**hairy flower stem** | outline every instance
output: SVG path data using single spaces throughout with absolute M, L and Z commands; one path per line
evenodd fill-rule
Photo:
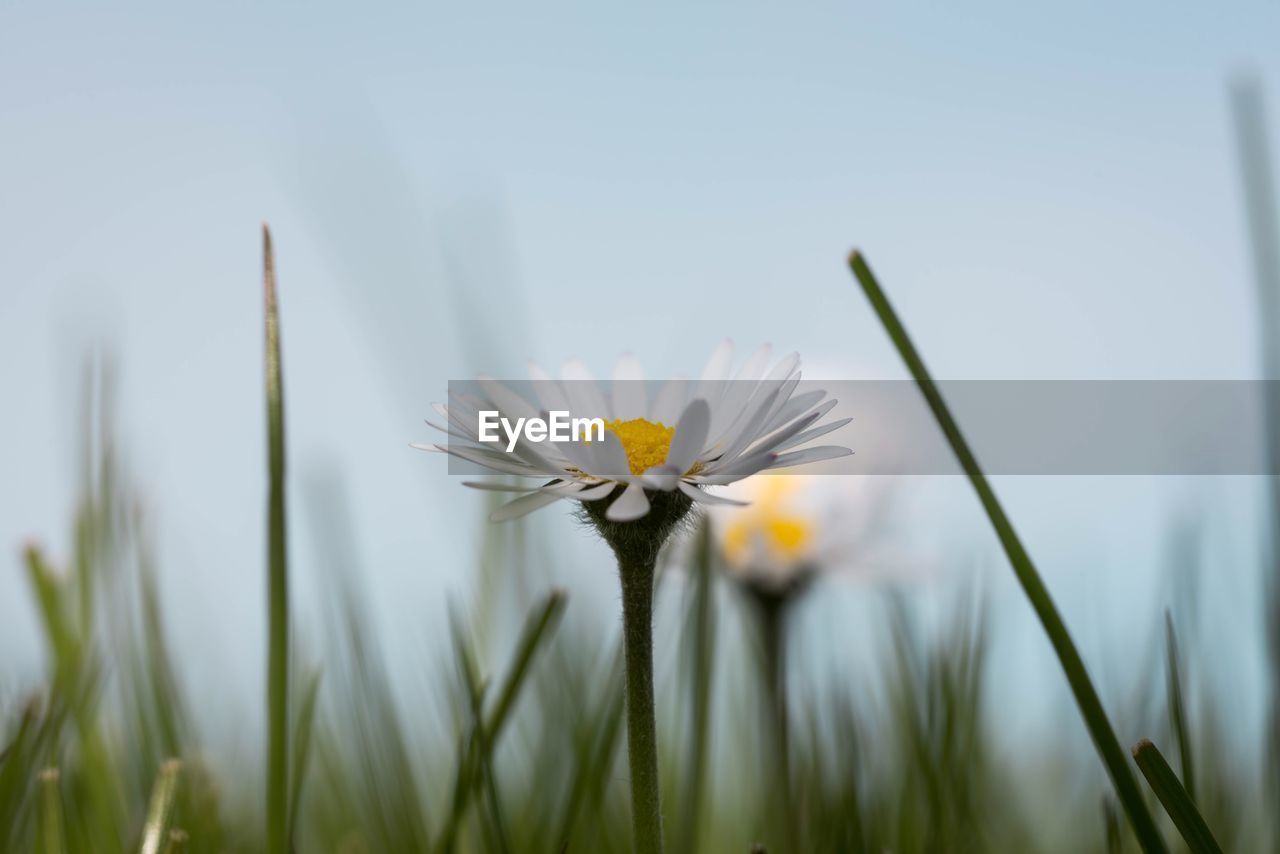
M 626 678 L 625 682 L 629 764 L 630 764 L 634 841 L 636 854 L 660 854 L 663 848 L 653 678 L 652 623 L 655 561 L 628 561 L 619 559 L 619 571 L 621 580 Z
M 610 546 L 617 557 L 622 594 L 628 746 L 631 780 L 634 844 L 636 854 L 660 854 L 663 849 L 653 678 L 652 630 L 655 572 L 659 552 L 669 537 L 687 518 L 692 504 L 691 499 L 680 492 L 649 492 L 650 510 L 642 518 L 628 521 L 609 520 L 606 514 L 607 500 L 583 503 L 583 516 Z
M 787 684 L 787 660 L 786 643 L 789 600 L 786 593 L 755 591 L 754 596 L 761 640 L 761 679 L 767 695 L 767 739 L 773 746 L 773 788 L 774 800 L 781 814 L 779 825 L 788 851 L 798 851 L 798 832 L 792 791 Z

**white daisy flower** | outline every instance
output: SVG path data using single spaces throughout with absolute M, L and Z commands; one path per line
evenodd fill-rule
M 523 493 L 490 515 L 494 521 L 510 520 L 562 499 L 580 501 L 597 523 L 624 523 L 648 517 L 657 502 L 664 516 L 682 517 L 691 503 L 732 504 L 744 503 L 706 491 L 706 487 L 733 483 L 759 472 L 831 459 L 853 453 L 840 445 L 800 447 L 845 425 L 849 418 L 820 423 L 836 404 L 823 389 L 797 391 L 801 379 L 799 355 L 791 354 L 770 365 L 770 347 L 762 346 L 732 375 L 733 345 L 727 340 L 718 347 L 698 382 L 674 380 L 654 386 L 643 382 L 638 361 L 628 354 L 619 359 L 610 388 L 601 388 L 580 363 L 567 363 L 558 382 L 534 366 L 531 382 L 516 385 L 482 377 L 469 392 L 451 392 L 448 405 L 432 404 L 446 423 L 427 423 L 449 435 L 448 443 L 426 446 L 497 473 L 540 479 L 542 483 L 519 486 L 489 482 L 466 482 L 473 488 Z M 532 442 L 525 435 L 500 446 L 478 442 L 478 424 L 485 411 L 496 411 L 509 418 L 545 418 L 552 411 L 568 412 L 573 417 L 601 418 L 604 423 L 603 441 Z

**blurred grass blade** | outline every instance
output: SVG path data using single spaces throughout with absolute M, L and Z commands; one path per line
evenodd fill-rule
M 713 605 L 714 588 L 712 531 L 709 519 L 704 519 L 697 532 L 694 554 L 695 581 L 690 610 L 692 643 L 688 644 L 689 654 L 689 693 L 691 705 L 690 758 L 691 763 L 681 828 L 683 838 L 678 850 L 689 851 L 698 850 L 699 824 L 702 816 L 708 750 L 716 623 Z
M 270 230 L 263 224 L 265 336 L 265 385 L 268 435 L 268 644 L 267 701 L 268 727 L 266 797 L 267 851 L 271 854 L 286 854 L 288 843 L 287 815 L 288 805 L 287 759 L 288 755 L 288 640 L 289 630 L 285 492 L 285 447 L 280 332 L 274 259 Z
M 1018 579 L 1033 607 L 1059 659 L 1085 722 L 1140 844 L 1146 852 L 1162 852 L 1166 850 L 1122 749 L 1080 656 L 1049 592 L 979 465 L 911 340 L 863 256 L 855 250 L 849 258 L 849 264 L 877 315 L 919 387 L 947 440 L 978 495 Z
M 498 699 L 485 727 L 489 737 L 496 741 L 520 691 L 528 672 L 531 661 L 544 640 L 558 623 L 563 613 L 568 596 L 563 590 L 553 590 L 546 597 L 540 608 L 531 611 L 527 618 L 517 645 L 511 669 L 498 692 Z
M 166 843 L 163 854 L 180 854 L 187 849 L 187 844 L 189 837 L 185 831 L 178 829 L 173 829 L 168 833 Z
M 1237 80 L 1231 88 L 1232 109 L 1256 289 L 1260 351 L 1265 400 L 1264 421 L 1271 472 L 1280 472 L 1280 296 L 1280 227 L 1262 83 L 1251 76 Z M 1280 476 L 1270 477 L 1270 514 L 1264 563 L 1265 608 L 1270 689 L 1268 701 L 1268 779 L 1272 800 L 1280 791 Z
M 39 773 L 39 817 L 36 850 L 40 854 L 64 854 L 67 850 L 65 838 L 64 819 L 59 781 L 59 771 L 55 768 L 46 768 Z
M 24 555 L 32 587 L 35 592 L 40 615 L 49 644 L 53 652 L 53 668 L 55 676 L 55 688 L 69 693 L 74 687 L 72 683 L 78 671 L 80 644 L 69 617 L 63 588 L 54 570 L 50 567 L 37 545 L 29 545 L 25 550 Z
M 39 734 L 38 718 L 39 714 L 38 702 L 33 699 L 26 704 L 16 733 L 0 752 L 0 851 L 16 847 L 15 840 L 18 818 L 28 790 L 33 758 L 38 746 Z
M 527 617 L 513 655 L 511 667 L 498 692 L 498 699 L 487 718 L 483 711 L 486 688 L 482 681 L 472 644 L 457 612 L 451 610 L 451 625 L 458 670 L 466 689 L 471 717 L 466 732 L 459 741 L 450 817 L 434 849 L 444 852 L 453 851 L 471 796 L 477 787 L 484 785 L 491 819 L 483 828 L 491 834 L 489 848 L 501 851 L 510 850 L 492 768 L 492 753 L 498 737 L 507 721 L 525 683 L 532 662 L 538 650 L 549 637 L 561 618 L 568 597 L 563 590 L 552 590 L 540 605 L 533 607 Z
M 1104 827 L 1105 849 L 1108 854 L 1120 854 L 1123 850 L 1120 822 L 1113 799 L 1109 796 L 1104 796 L 1102 806 Z
M 1222 850 L 1187 792 L 1162 755 L 1152 742 L 1144 739 L 1133 746 L 1133 755 L 1148 782 L 1193 854 L 1221 854 Z
M 290 789 L 288 823 L 288 833 L 291 848 L 296 849 L 298 821 L 302 790 L 309 763 L 318 693 L 321 680 L 321 671 L 317 668 L 311 673 L 304 690 L 295 726 L 295 734 L 293 744 L 293 761 L 290 778 Z
M 140 850 L 140 854 L 160 854 L 162 845 L 168 841 L 168 827 L 173 808 L 181 764 L 178 759 L 169 759 L 162 764 L 151 794 Z
M 589 719 L 597 723 L 590 730 L 578 754 L 570 792 L 558 824 L 557 840 L 568 847 L 580 813 L 586 812 L 593 817 L 597 817 L 608 786 L 609 770 L 614 761 L 622 728 L 624 697 L 622 673 L 623 669 L 623 652 L 620 639 L 607 659 L 612 664 L 606 671 L 606 684 L 596 708 L 589 711 Z
M 1189 797 L 1195 801 L 1194 770 L 1192 746 L 1186 714 L 1186 709 L 1177 640 L 1171 614 L 1167 610 L 1165 616 L 1166 638 L 1168 700 L 1172 727 L 1179 753 L 1182 769 L 1182 778 Z

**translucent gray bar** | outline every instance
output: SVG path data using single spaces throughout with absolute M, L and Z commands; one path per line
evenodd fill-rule
M 942 381 L 937 385 L 986 473 L 996 475 L 1264 475 L 1279 473 L 1280 448 L 1269 447 L 1266 412 L 1280 413 L 1280 381 L 1197 380 L 1193 381 Z M 819 423 L 851 417 L 850 423 L 816 440 L 814 444 L 846 446 L 854 454 L 786 471 L 805 474 L 956 475 L 962 472 L 915 383 L 911 381 L 804 381 L 788 386 L 782 381 L 710 383 L 687 382 L 683 400 L 705 395 L 712 408 L 776 391 L 795 397 L 821 389 L 839 402 Z M 648 417 L 669 381 L 598 381 L 503 380 L 500 386 L 546 418 L 548 401 L 567 394 L 575 400 L 601 400 L 604 408 L 578 405 L 572 416 L 614 418 Z M 449 382 L 449 399 L 488 398 L 495 384 L 471 380 Z M 492 474 L 486 467 L 450 456 L 449 472 L 469 476 Z M 432 430 L 428 441 L 459 449 L 475 444 Z M 671 414 L 658 420 L 676 426 Z M 443 418 L 433 414 L 430 420 L 441 425 Z M 500 410 L 521 408 L 515 403 Z

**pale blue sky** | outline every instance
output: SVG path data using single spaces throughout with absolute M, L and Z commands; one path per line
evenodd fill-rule
M 130 11 L 0 4 L 0 340 L 0 608 L 0 681 L 31 674 L 38 645 L 16 553 L 29 535 L 64 553 L 75 478 L 75 399 L 82 353 L 97 341 L 118 355 L 123 441 L 151 507 L 165 581 L 184 648 L 206 654 L 210 677 L 255 675 L 260 639 L 263 473 L 257 224 L 271 222 L 279 248 L 292 463 L 297 483 L 339 472 L 354 512 L 368 584 L 387 636 L 419 648 L 448 591 L 465 591 L 481 508 L 434 460 L 407 450 L 444 382 L 480 371 L 521 376 L 526 357 L 552 364 L 574 355 L 605 371 L 619 351 L 633 349 L 656 375 L 695 370 L 720 337 L 799 350 L 820 374 L 901 376 L 900 366 L 842 266 L 851 245 L 866 249 L 938 375 L 959 378 L 1237 378 L 1257 375 L 1253 297 L 1226 91 L 1230 77 L 1248 68 L 1274 89 L 1280 79 L 1280 11 L 1274 3 L 1215 7 L 990 4 L 964 11 L 935 4 L 805 7 L 719 6 L 365 9 L 231 4 L 195 11 L 160 5 Z M 1086 645 L 1127 625 L 1122 598 L 1159 591 L 1162 534 L 1170 508 L 1214 508 L 1207 521 L 1237 565 L 1252 560 L 1254 481 L 1079 481 L 1009 482 L 1002 487 Z M 1000 601 L 1019 599 L 962 484 L 923 484 L 912 535 L 985 557 Z M 1014 654 L 1044 661 L 1031 624 L 1011 618 Z M 1251 565 L 1228 573 L 1227 596 L 1249 605 Z M 298 517 L 299 596 L 308 595 L 308 530 Z M 604 570 L 585 595 L 612 599 Z M 571 529 L 560 517 L 542 522 L 557 534 Z

